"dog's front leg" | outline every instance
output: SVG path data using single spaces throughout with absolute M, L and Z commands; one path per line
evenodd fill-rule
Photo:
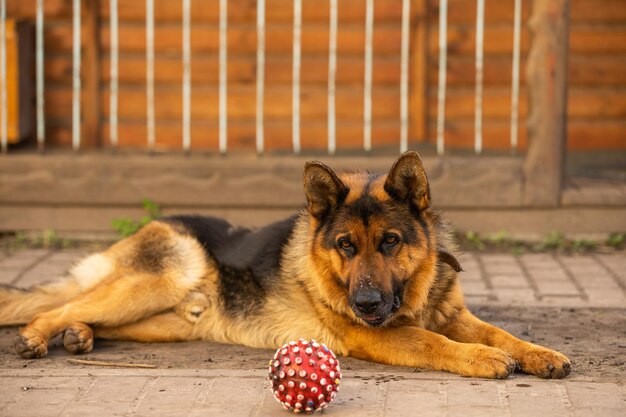
M 442 330 L 443 334 L 456 341 L 468 343 L 480 343 L 499 348 L 511 354 L 518 364 L 523 372 L 545 378 L 562 378 L 570 374 L 571 366 L 569 359 L 561 353 L 518 339 L 505 331 L 482 321 L 475 316 L 464 307 L 455 319 Z
M 515 370 L 515 362 L 510 355 L 499 349 L 480 344 L 457 343 L 441 335 L 418 327 L 406 326 L 383 328 L 369 328 L 362 326 L 350 326 L 344 334 L 343 343 L 349 355 L 361 359 L 387 364 L 448 371 L 466 376 L 492 378 L 505 378 Z

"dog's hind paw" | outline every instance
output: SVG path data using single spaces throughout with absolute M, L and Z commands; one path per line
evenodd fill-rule
M 91 352 L 93 348 L 93 333 L 91 328 L 85 324 L 77 322 L 66 328 L 63 337 L 63 343 L 66 350 L 73 354 L 79 354 Z
M 192 292 L 187 295 L 185 299 L 178 304 L 175 308 L 176 313 L 192 323 L 199 321 L 200 317 L 209 306 L 209 302 L 206 296 L 199 292 Z
M 25 334 L 20 333 L 14 337 L 13 341 L 16 352 L 23 358 L 30 359 L 40 358 L 46 356 L 48 349 L 47 347 L 48 343 L 46 339 L 40 335 L 34 334 L 29 336 Z

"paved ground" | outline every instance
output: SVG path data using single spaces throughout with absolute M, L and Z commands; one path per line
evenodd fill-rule
M 493 381 L 458 377 L 451 374 L 372 364 L 348 358 L 341 359 L 344 375 L 341 392 L 324 414 L 342 416 L 573 416 L 625 416 L 626 409 L 626 255 L 622 253 L 579 256 L 560 256 L 549 254 L 528 254 L 517 257 L 501 254 L 467 254 L 460 260 L 465 270 L 462 279 L 468 302 L 476 314 L 522 338 L 544 344 L 562 351 L 573 360 L 573 373 L 565 381 L 548 381 L 517 374 L 505 381 Z M 98 341 L 94 352 L 86 356 L 91 359 L 156 364 L 158 369 L 101 368 L 68 364 L 63 348 L 53 347 L 45 359 L 29 361 L 16 358 L 10 345 L 15 328 L 0 329 L 0 416 L 100 416 L 110 415 L 143 416 L 185 415 L 194 416 L 273 416 L 290 415 L 278 406 L 264 382 L 266 362 L 273 352 L 204 342 L 147 345 L 122 342 Z M 81 253 L 76 251 L 23 250 L 9 255 L 0 253 L 0 283 L 28 286 L 54 277 L 64 272 Z

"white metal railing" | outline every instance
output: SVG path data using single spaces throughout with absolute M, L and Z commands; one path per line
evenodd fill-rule
M 301 38 L 302 16 L 302 0 L 294 0 L 294 12 L 293 35 L 293 57 L 292 80 L 292 136 L 293 150 L 295 154 L 299 154 L 301 150 L 300 137 L 300 80 L 301 58 Z
M 482 127 L 483 93 L 483 57 L 484 35 L 484 9 L 485 5 L 484 0 L 477 0 L 476 27 L 475 67 L 475 118 L 474 149 L 476 154 L 481 154 L 483 147 Z
M 8 146 L 8 123 L 7 78 L 7 59 L 6 48 L 7 44 L 6 39 L 6 0 L 0 0 L 0 108 L 0 141 L 2 153 L 6 153 Z
M 256 149 L 259 154 L 264 153 L 264 127 L 263 129 L 264 99 L 265 57 L 265 0 L 257 0 L 257 61 L 256 84 Z
M 447 0 L 440 0 L 439 29 L 439 34 L 438 38 L 439 46 L 438 80 L 437 119 L 437 155 L 444 155 L 444 132 L 445 110 L 446 77 L 447 61 Z
M 183 61 L 183 80 L 182 84 L 183 98 L 183 106 L 182 110 L 183 124 L 183 151 L 187 153 L 190 152 L 191 142 L 191 134 L 190 130 L 191 116 L 191 47 L 190 26 L 191 0 L 183 0 L 183 34 L 182 39 Z
M 111 144 L 114 148 L 118 146 L 118 25 L 117 0 L 110 0 L 110 42 L 111 46 L 110 57 L 110 75 L 109 130 L 109 139 Z
M 153 150 L 155 146 L 155 114 L 154 91 L 154 0 L 146 0 L 146 107 L 146 112 L 147 146 L 149 150 Z
M 38 122 L 37 125 L 37 139 L 38 149 L 42 152 L 44 145 L 45 120 L 44 113 L 44 85 L 45 79 L 43 70 L 44 68 L 44 55 L 43 32 L 44 21 L 43 4 L 43 0 L 37 0 L 36 23 L 36 118 Z
M 336 147 L 336 124 L 335 101 L 335 87 L 337 39 L 338 11 L 337 0 L 330 0 L 330 5 L 329 42 L 329 57 L 328 80 L 328 153 L 332 155 L 335 153 Z
M 372 91 L 374 44 L 374 0 L 365 0 L 365 15 L 363 137 L 363 149 L 367 152 L 372 149 Z M 191 0 L 182 0 L 182 62 L 183 66 L 182 87 L 182 149 L 189 153 L 192 144 L 191 127 L 191 59 L 190 24 Z M 408 150 L 409 92 L 410 0 L 402 0 L 400 75 L 400 130 L 399 151 Z M 154 79 L 154 0 L 146 0 L 146 147 L 152 151 L 156 144 L 156 127 Z M 439 44 L 436 147 L 439 156 L 445 152 L 445 119 L 448 0 L 439 0 Z M 302 18 L 302 0 L 293 0 L 292 137 L 293 153 L 301 153 L 300 126 L 300 89 Z M 327 151 L 333 155 L 336 150 L 336 115 L 335 100 L 337 57 L 338 0 L 330 0 L 329 25 Z M 81 145 L 81 111 L 80 106 L 81 76 L 81 0 L 73 0 L 72 129 L 72 148 L 77 151 Z M 265 31 L 265 0 L 257 0 L 256 113 L 256 149 L 258 153 L 265 153 L 264 132 Z M 226 153 L 228 149 L 227 122 L 227 0 L 219 0 L 219 153 Z M 110 0 L 110 89 L 109 140 L 112 147 L 118 147 L 118 102 L 119 96 L 118 53 L 118 0 Z M 36 0 L 36 111 L 38 148 L 43 149 L 45 142 L 44 88 L 44 23 L 43 0 Z M 483 86 L 484 0 L 477 0 L 476 29 L 476 71 L 474 148 L 477 155 L 483 152 L 482 118 Z M 510 142 L 512 152 L 516 152 L 518 146 L 519 70 L 520 60 L 521 0 L 514 0 L 514 34 L 511 95 L 511 121 Z M 7 73 L 6 0 L 0 0 L 0 141 L 2 152 L 6 153 L 8 146 Z
M 81 122 L 80 101 L 81 95 L 81 4 L 80 0 L 73 0 L 73 67 L 72 78 L 73 82 L 72 109 L 72 148 L 76 151 L 80 149 L 80 142 L 81 136 L 80 132 Z
M 511 100 L 511 131 L 510 135 L 511 147 L 512 152 L 516 154 L 518 147 L 518 130 L 519 108 L 519 87 L 520 73 L 519 69 L 520 65 L 521 25 L 521 0 L 515 0 L 514 11 L 514 27 L 513 50 L 512 75 Z
M 409 80 L 409 47 L 410 25 L 410 0 L 403 0 L 401 35 L 401 68 L 400 91 L 400 153 L 405 153 L 408 149 L 408 100 L 409 94 L 408 90 Z

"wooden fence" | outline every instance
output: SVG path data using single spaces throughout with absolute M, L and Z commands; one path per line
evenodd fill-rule
M 564 200 L 564 161 L 568 133 L 570 147 L 622 148 L 626 98 L 612 87 L 621 85 L 626 62 L 609 58 L 616 52 L 626 52 L 620 25 L 601 30 L 577 24 L 570 34 L 571 21 L 626 20 L 619 2 L 603 0 L 604 8 L 595 7 L 595 0 L 514 0 L 510 2 L 474 0 L 331 0 L 327 1 L 287 0 L 228 1 L 0 0 L 10 18 L 36 17 L 39 49 L 37 56 L 38 144 L 46 152 L 68 145 L 82 154 L 94 148 L 138 148 L 151 151 L 144 155 L 101 152 L 80 158 L 66 155 L 44 158 L 18 150 L 9 152 L 0 171 L 4 179 L 0 186 L 0 229 L 45 224 L 91 224 L 93 217 L 78 213 L 113 213 L 145 196 L 176 210 L 197 207 L 217 215 L 263 209 L 283 212 L 296 207 L 301 199 L 299 172 L 305 158 L 298 153 L 337 154 L 329 163 L 332 167 L 384 169 L 397 154 L 410 147 L 423 149 L 439 208 L 473 211 L 486 210 L 547 210 L 582 203 L 589 218 L 599 218 L 597 209 L 588 209 L 587 197 L 570 192 Z M 450 156 L 450 149 L 467 148 L 483 156 Z M 174 150 L 183 150 L 194 158 L 179 160 Z M 603 64 L 576 55 L 582 53 L 603 59 Z M 229 158 L 205 157 L 209 153 L 229 153 Z M 491 150 L 506 150 L 495 157 Z M 63 222 L 54 216 L 65 212 Z
M 45 45 L 38 85 L 46 85 L 41 108 L 40 139 L 54 147 L 76 143 L 74 133 L 72 41 L 74 3 L 80 5 L 81 29 L 81 145 L 176 149 L 223 151 L 226 124 L 229 150 L 311 150 L 326 151 L 333 139 L 337 150 L 403 148 L 399 143 L 436 143 L 445 137 L 446 148 L 493 149 L 527 148 L 526 121 L 529 111 L 525 71 L 531 36 L 526 23 L 534 6 L 530 0 L 493 1 L 459 0 L 397 0 L 375 1 L 345 0 L 337 1 L 336 68 L 330 72 L 331 18 L 332 3 L 282 0 L 226 2 L 228 10 L 221 8 L 219 1 L 140 1 L 6 0 L 9 18 L 39 22 L 40 43 Z M 569 146 L 574 149 L 623 147 L 626 100 L 619 90 L 624 82 L 626 43 L 626 13 L 619 0 L 571 0 Z M 519 74 L 519 124 L 512 123 L 511 94 L 515 95 L 515 74 Z M 445 118 L 440 117 L 440 85 L 445 80 Z M 446 65 L 440 66 L 440 34 L 444 34 Z M 334 83 L 334 100 L 329 99 L 328 88 Z M 226 55 L 225 65 L 220 66 L 220 50 Z M 154 5 L 153 18 L 148 17 L 149 3 Z M 402 68 L 407 68 L 407 80 L 402 80 Z M 447 27 L 441 32 L 441 16 Z M 146 48 L 151 38 L 155 48 Z M 226 122 L 219 117 L 227 112 Z M 220 48 L 220 38 L 227 48 Z

